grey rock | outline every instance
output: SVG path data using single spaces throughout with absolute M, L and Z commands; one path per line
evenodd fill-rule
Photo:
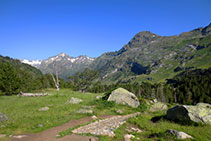
M 43 124 L 39 124 L 38 127 L 42 128 L 43 126 Z
M 94 120 L 98 119 L 97 118 L 97 116 L 93 115 L 92 118 Z
M 193 138 L 193 137 L 189 135 L 184 132 L 175 130 L 174 129 L 171 129 L 167 130 L 167 133 L 172 134 L 170 135 L 174 135 L 179 139 L 184 139 Z
M 76 98 L 73 97 L 65 103 L 70 104 L 78 104 L 82 102 L 83 102 L 83 100 Z
M 81 109 L 76 113 L 88 114 L 92 114 L 94 112 L 92 110 L 88 109 Z
M 104 96 L 96 96 L 95 99 L 98 100 L 102 98 Z
M 0 122 L 2 122 L 10 119 L 4 114 L 0 113 Z
M 128 134 L 124 135 L 124 141 L 131 141 L 132 138 L 135 138 L 135 136 L 131 134 Z
M 121 110 L 116 110 L 115 112 L 119 114 L 123 114 L 124 112 Z
M 172 108 L 167 111 L 167 118 L 170 120 L 185 121 L 190 122 L 188 121 L 195 122 L 199 123 L 199 122 L 207 124 L 211 124 L 211 106 L 210 104 L 202 103 L 198 103 L 198 104 L 194 106 L 186 105 L 179 105 Z
M 134 132 L 139 133 L 143 132 L 141 129 L 132 127 L 130 128 L 125 129 L 130 133 Z
M 159 111 L 164 111 L 168 109 L 167 105 L 165 103 L 161 102 L 156 102 L 155 104 L 154 102 L 150 108 L 151 113 L 152 112 Z
M 49 107 L 42 107 L 44 108 L 40 108 L 39 111 L 48 111 L 49 109 Z
M 114 90 L 110 95 L 108 99 L 108 101 L 114 101 L 118 104 L 121 104 L 130 106 L 136 108 L 140 105 L 138 98 L 135 96 L 136 95 L 130 92 L 125 89 L 121 88 L 117 88 L 119 89 Z
M 48 96 L 48 94 L 44 93 L 24 93 L 20 92 L 22 93 L 18 94 L 18 96 L 27 97 L 37 97 L 44 96 Z
M 26 135 L 19 135 L 15 136 L 12 136 L 13 138 L 20 139 L 27 137 Z

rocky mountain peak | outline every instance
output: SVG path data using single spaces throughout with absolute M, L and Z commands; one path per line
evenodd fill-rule
M 61 53 L 56 56 L 59 56 L 63 57 L 68 56 L 68 57 L 70 56 L 64 53 Z
M 130 45 L 133 44 L 131 45 L 140 44 L 148 44 L 150 42 L 156 40 L 159 36 L 160 38 L 160 36 L 153 33 L 149 31 L 144 31 L 140 32 L 133 37 L 128 44 Z

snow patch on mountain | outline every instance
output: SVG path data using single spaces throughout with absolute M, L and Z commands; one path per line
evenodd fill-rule
M 42 60 L 30 60 L 24 59 L 20 61 L 23 63 L 28 64 L 29 64 L 29 65 L 37 67 L 38 66 L 42 63 Z

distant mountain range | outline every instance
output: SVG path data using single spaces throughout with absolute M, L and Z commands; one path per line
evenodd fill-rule
M 23 63 L 25 63 L 33 66 L 41 70 L 44 74 L 49 73 L 55 73 L 57 69 L 57 71 L 59 71 L 60 78 L 61 77 L 65 79 L 69 76 L 73 75 L 77 72 L 81 72 L 82 71 L 86 68 L 93 62 L 95 58 L 91 58 L 87 56 L 81 56 L 83 55 L 76 57 L 71 57 L 68 55 L 64 53 L 61 53 L 57 55 L 44 60 L 28 60 L 24 59 L 20 61 Z
M 211 67 L 211 24 L 203 28 L 198 28 L 191 31 L 182 33 L 178 36 L 160 36 L 155 34 L 148 31 L 144 31 L 137 34 L 125 45 L 118 51 L 105 53 L 100 56 L 96 58 L 90 58 L 87 56 L 71 57 L 63 53 L 45 60 L 36 60 L 34 61 L 22 60 L 23 63 L 26 63 L 34 66 L 41 70 L 44 73 L 48 73 L 50 72 L 55 73 L 56 68 L 59 69 L 60 75 L 61 77 L 66 78 L 71 75 L 73 75 L 77 72 L 82 72 L 86 68 L 93 69 L 99 71 L 99 76 L 98 80 L 102 80 L 106 83 L 125 82 L 138 81 L 136 82 L 149 81 L 162 81 L 168 78 L 172 78 L 174 76 L 178 73 L 185 70 L 197 68 L 206 68 Z

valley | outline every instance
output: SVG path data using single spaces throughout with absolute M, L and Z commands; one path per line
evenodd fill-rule
M 205 27 L 182 33 L 178 36 L 160 36 L 148 31 L 144 31 L 137 34 L 124 46 L 120 50 L 113 52 L 107 52 L 96 58 L 85 56 L 72 57 L 64 53 L 62 53 L 44 60 L 25 60 L 14 59 L 7 56 L 0 56 L 0 140 L 28 141 L 29 140 L 59 140 L 63 141 L 68 140 L 73 140 L 77 141 L 84 140 L 116 141 L 121 140 L 178 140 L 182 139 L 189 140 L 211 140 L 210 135 L 211 128 L 210 124 L 211 82 L 211 24 Z

